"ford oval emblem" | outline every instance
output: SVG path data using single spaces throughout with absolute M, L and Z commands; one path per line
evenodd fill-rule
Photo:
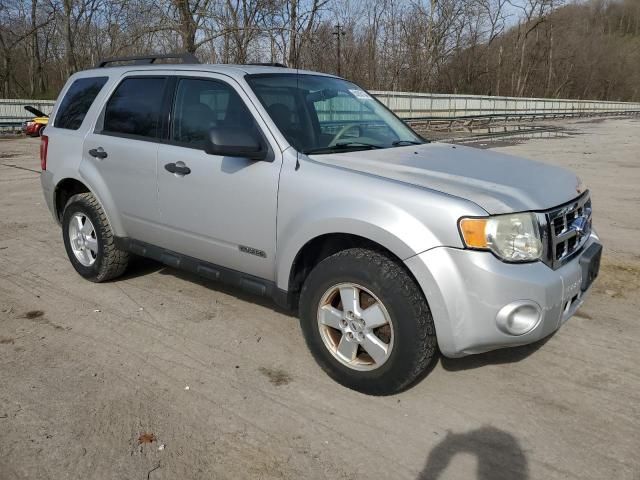
M 589 227 L 589 221 L 586 217 L 582 216 L 577 218 L 572 222 L 571 226 L 576 232 L 576 234 L 580 237 L 584 236 L 587 232 Z

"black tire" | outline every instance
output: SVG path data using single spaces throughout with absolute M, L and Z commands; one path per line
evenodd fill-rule
M 65 248 L 68 256 L 74 268 L 82 277 L 93 282 L 102 282 L 113 279 L 121 275 L 126 269 L 129 259 L 129 253 L 118 248 L 114 242 L 114 235 L 103 208 L 92 193 L 81 193 L 71 197 L 65 207 L 62 220 L 62 231 Z M 98 250 L 94 263 L 89 266 L 83 265 L 76 257 L 71 246 L 69 234 L 69 223 L 76 213 L 82 213 L 90 219 L 95 229 Z
M 437 352 L 437 344 L 433 319 L 426 300 L 421 290 L 404 266 L 398 261 L 383 253 L 361 248 L 352 248 L 335 254 L 321 261 L 308 276 L 302 289 L 299 308 L 302 330 L 309 348 L 320 367 L 334 380 L 351 389 L 370 395 L 390 395 L 403 391 L 414 384 L 428 373 Z M 317 319 L 319 304 L 324 294 L 335 285 L 348 282 L 363 286 L 376 296 L 386 309 L 393 325 L 393 347 L 386 361 L 374 370 L 360 371 L 352 369 L 335 358 L 323 341 Z

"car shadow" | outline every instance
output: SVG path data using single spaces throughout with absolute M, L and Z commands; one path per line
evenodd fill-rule
M 485 426 L 478 429 L 464 433 L 447 433 L 446 437 L 432 449 L 427 458 L 425 466 L 418 476 L 416 480 L 433 480 L 444 479 L 443 474 L 457 454 L 469 454 L 474 456 L 477 461 L 476 480 L 526 480 L 530 477 L 527 458 L 516 437 L 509 433 L 491 426 Z
M 170 267 L 154 260 L 134 255 L 125 273 L 115 281 L 131 279 L 157 272 L 163 275 L 170 275 L 187 281 L 196 283 L 209 289 L 219 291 L 237 298 L 272 310 L 277 313 L 292 317 L 296 317 L 296 312 L 284 309 L 269 299 L 248 293 L 241 289 L 208 279 L 192 273 Z M 439 362 L 444 369 L 451 372 L 469 370 L 486 366 L 513 363 L 521 361 L 533 354 L 545 344 L 556 332 L 530 345 L 500 349 L 484 353 L 471 355 L 460 358 L 447 358 L 440 354 L 435 356 L 423 373 L 405 388 L 409 389 L 422 381 L 435 367 Z
M 121 276 L 117 277 L 114 281 L 127 280 L 151 274 L 163 270 L 161 269 L 167 268 L 164 264 L 148 258 L 132 255 L 126 270 Z
M 289 316 L 295 316 L 294 312 L 285 309 L 277 305 L 273 300 L 246 292 L 242 289 L 208 279 L 198 275 L 182 270 L 175 269 L 171 267 L 166 266 L 158 272 L 163 275 L 170 275 L 177 278 L 203 286 L 203 287 L 230 295 L 240 300 L 258 305 L 272 310 L 277 313 Z
M 233 174 L 250 166 L 256 163 L 254 160 L 245 159 L 236 157 L 228 157 L 226 156 L 222 158 L 221 167 L 221 172 L 229 174 Z
M 534 343 L 516 347 L 504 348 L 484 353 L 470 355 L 465 357 L 457 358 L 447 358 L 441 355 L 441 364 L 444 369 L 448 371 L 460 371 L 473 369 L 491 365 L 496 365 L 520 362 L 536 352 L 552 338 L 555 334 L 555 332 L 550 335 Z
M 128 280 L 154 273 L 158 273 L 162 275 L 169 275 L 190 282 L 195 283 L 209 289 L 221 292 L 235 297 L 241 300 L 259 305 L 272 310 L 277 313 L 289 316 L 295 316 L 295 312 L 287 310 L 279 306 L 270 299 L 248 293 L 238 288 L 210 280 L 196 274 L 170 267 L 160 262 L 147 258 L 134 255 L 125 273 L 113 281 Z

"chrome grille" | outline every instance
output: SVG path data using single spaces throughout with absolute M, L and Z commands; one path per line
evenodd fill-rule
M 547 254 L 547 262 L 553 269 L 558 268 L 572 258 L 576 253 L 580 251 L 588 239 L 591 232 L 592 217 L 591 201 L 589 192 L 585 192 L 582 196 L 571 202 L 546 213 L 546 218 L 549 229 L 549 242 Z

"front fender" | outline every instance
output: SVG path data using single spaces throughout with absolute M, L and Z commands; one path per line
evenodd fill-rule
M 370 200 L 364 201 L 360 198 L 349 196 L 339 196 L 301 211 L 279 231 L 278 238 L 276 281 L 279 288 L 288 291 L 290 273 L 297 255 L 308 242 L 322 235 L 337 233 L 357 235 L 381 245 L 402 260 L 439 245 L 439 241 L 434 234 L 423 222 L 396 206 L 380 200 Z

